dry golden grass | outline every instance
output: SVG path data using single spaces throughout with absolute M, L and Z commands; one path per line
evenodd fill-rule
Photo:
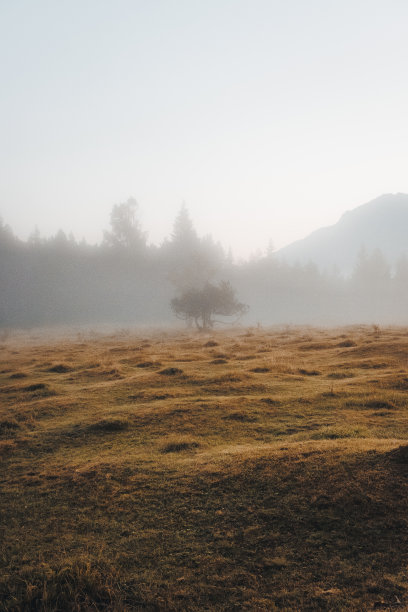
M 408 485 L 408 334 L 406 329 L 355 327 L 331 330 L 308 329 L 234 330 L 206 335 L 170 332 L 95 334 L 55 339 L 11 334 L 0 345 L 0 491 L 1 533 L 0 610 L 221 610 L 336 610 L 407 609 Z

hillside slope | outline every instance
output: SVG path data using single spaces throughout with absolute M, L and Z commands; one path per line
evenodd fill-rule
M 295 262 L 306 263 L 313 260 L 320 268 L 330 271 L 336 266 L 342 272 L 349 275 L 352 271 L 358 254 L 362 247 L 370 251 L 380 248 L 390 263 L 395 262 L 402 254 L 408 254 L 408 194 L 386 194 L 343 214 L 341 218 L 335 225 L 318 229 L 302 240 L 297 241 L 278 251 L 279 256 L 289 262 Z

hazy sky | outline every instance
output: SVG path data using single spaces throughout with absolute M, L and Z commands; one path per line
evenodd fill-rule
M 94 243 L 108 225 L 111 206 L 132 196 L 139 201 L 142 224 L 152 242 L 160 242 L 169 232 L 181 204 L 184 200 L 200 234 L 210 233 L 240 256 L 266 246 L 270 238 L 278 248 L 320 226 L 334 223 L 343 212 L 386 192 L 408 192 L 408 2 L 404 0 L 8 0 L 0 0 L 0 216 L 23 238 L 37 225 L 44 236 L 62 229 Z

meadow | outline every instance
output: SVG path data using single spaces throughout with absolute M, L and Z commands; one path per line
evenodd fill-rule
M 52 336 L 41 332 L 16 332 L 0 338 L 0 605 L 1 611 L 128 610 L 166 611 L 381 610 L 408 609 L 407 581 L 408 555 L 408 329 L 356 326 L 342 329 L 287 328 L 239 328 L 206 334 L 183 331 L 120 331 L 113 333 L 82 332 Z

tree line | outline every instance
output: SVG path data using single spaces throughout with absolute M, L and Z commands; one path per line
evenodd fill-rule
M 323 273 L 313 264 L 288 265 L 269 249 L 266 254 L 238 263 L 210 236 L 201 237 L 197 234 L 187 209 L 183 206 L 176 217 L 171 234 L 160 246 L 150 245 L 139 221 L 137 205 L 133 198 L 112 208 L 109 228 L 98 246 L 78 241 L 61 231 L 51 238 L 42 238 L 37 230 L 27 241 L 19 240 L 5 224 L 0 222 L 0 326 L 5 327 L 100 323 L 158 325 L 172 323 L 176 316 L 201 327 L 211 327 L 214 316 L 228 321 L 228 314 L 240 315 L 246 324 L 304 324 L 327 325 L 364 322 L 406 324 L 408 309 L 408 261 L 402 257 L 393 270 L 380 251 L 367 252 L 362 248 L 352 275 L 346 278 L 337 272 Z

